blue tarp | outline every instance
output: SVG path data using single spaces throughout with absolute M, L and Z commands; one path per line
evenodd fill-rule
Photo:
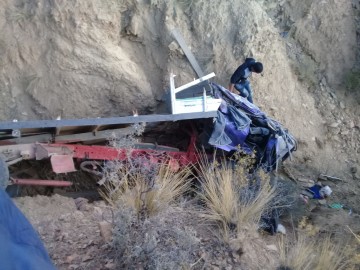
M 270 118 L 255 105 L 251 103 L 245 98 L 230 92 L 228 89 L 214 83 L 211 83 L 215 98 L 221 98 L 223 101 L 218 111 L 217 117 L 214 123 L 208 143 L 213 146 L 226 151 L 235 151 L 240 148 L 248 154 L 254 151 L 256 154 L 256 167 L 260 166 L 267 172 L 277 169 L 279 162 L 283 161 L 291 155 L 291 152 L 296 150 L 297 144 L 295 139 L 280 123 L 275 120 Z
M 29 222 L 4 191 L 0 188 L 0 270 L 48 270 L 55 269 L 46 250 L 43 245 L 37 233 Z

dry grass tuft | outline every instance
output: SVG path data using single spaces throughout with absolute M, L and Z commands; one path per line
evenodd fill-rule
M 112 167 L 111 171 L 105 175 L 104 188 L 101 192 L 103 198 L 113 206 L 120 204 L 131 208 L 140 216 L 146 217 L 154 215 L 171 204 L 184 194 L 189 191 L 191 183 L 189 179 L 191 172 L 189 167 L 182 168 L 178 171 L 174 171 L 166 163 L 156 164 L 150 168 L 148 173 L 141 170 L 135 170 L 128 164 L 119 163 Z
M 137 174 L 132 178 L 133 187 L 127 188 L 120 198 L 120 202 L 134 209 L 139 214 L 143 214 L 148 216 L 152 216 L 156 214 L 160 211 L 167 208 L 172 203 L 182 196 L 184 194 L 189 191 L 191 181 L 188 179 L 191 173 L 190 169 L 186 167 L 176 172 L 172 171 L 170 166 L 161 163 L 158 172 L 153 181 L 148 181 L 144 175 Z
M 307 238 L 300 234 L 295 241 L 291 244 L 286 243 L 284 237 L 281 237 L 278 243 L 278 247 L 280 254 L 280 261 L 281 265 L 278 269 L 286 269 L 286 267 L 293 270 L 307 270 L 313 269 L 312 267 L 314 259 L 314 250 L 315 242 Z
M 203 157 L 199 165 L 199 176 L 201 183 L 201 190 L 197 193 L 205 206 L 205 210 L 204 217 L 209 220 L 219 225 L 222 231 L 224 238 L 228 239 L 229 233 L 232 228 L 239 229 L 249 224 L 253 225 L 259 222 L 262 215 L 275 195 L 274 189 L 270 187 L 269 178 L 262 174 L 250 181 L 242 166 L 234 168 L 233 164 L 223 160 L 219 163 L 215 162 L 211 162 Z
M 260 171 L 259 174 L 259 182 L 254 185 L 258 185 L 254 191 L 250 190 L 252 197 L 248 199 L 242 200 L 240 205 L 239 212 L 238 222 L 240 222 L 239 226 L 243 223 L 250 223 L 248 222 L 259 223 L 261 216 L 267 208 L 270 202 L 275 196 L 275 189 L 270 186 L 270 179 L 266 176 L 264 172 Z M 242 188 L 249 188 L 246 186 Z
M 348 225 L 347 227 L 351 233 L 355 238 L 358 243 L 360 244 L 360 234 L 355 234 Z
M 301 270 L 313 269 L 314 270 L 324 270 L 322 269 L 332 270 L 351 269 L 351 258 L 353 250 L 346 245 L 332 242 L 329 236 L 323 238 L 311 239 L 302 235 L 298 235 L 298 237 L 290 243 L 285 243 L 283 238 L 280 240 L 278 245 L 280 253 L 280 259 L 281 265 L 278 269 L 284 269 Z
M 131 153 L 138 134 L 124 138 L 114 138 L 111 146 L 126 149 L 127 162 L 113 161 L 105 163 L 103 178 L 98 182 L 101 186 L 100 192 L 103 198 L 114 207 L 114 225 L 112 246 L 115 254 L 115 262 L 118 269 L 138 269 L 142 268 L 153 269 L 187 269 L 198 260 L 195 252 L 198 248 L 199 240 L 196 236 L 196 231 L 186 222 L 193 216 L 189 212 L 175 204 L 181 197 L 190 190 L 192 172 L 189 166 L 176 171 L 168 163 L 165 155 L 162 163 L 147 156 L 141 156 L 133 157 Z M 134 127 L 137 131 L 142 132 L 142 126 Z
M 216 168 L 209 163 L 207 164 L 202 164 L 200 167 L 202 183 L 202 190 L 198 193 L 202 200 L 208 208 L 207 215 L 206 215 L 210 220 L 221 222 L 225 227 L 228 224 L 236 224 L 237 221 L 236 216 L 238 205 L 238 187 L 235 186 L 233 179 L 233 170 L 227 164 L 223 164 L 222 168 Z
M 316 262 L 313 269 L 316 270 L 320 270 L 324 269 L 331 270 L 338 270 L 345 269 L 349 266 L 350 260 L 349 262 L 350 254 L 351 250 L 344 245 L 332 243 L 330 237 L 326 237 L 319 245 L 317 248 L 318 254 L 316 258 Z

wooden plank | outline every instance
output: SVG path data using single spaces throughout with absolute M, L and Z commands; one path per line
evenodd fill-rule
M 51 134 L 39 134 L 41 135 L 36 135 L 23 137 L 10 139 L 5 139 L 1 140 L 0 138 L 0 141 L 4 143 L 17 144 L 25 144 L 37 142 L 43 142 L 43 143 L 47 142 L 51 142 L 53 138 L 53 135 Z M 1 142 L 0 144 L 1 146 Z
M 35 128 L 40 129 L 44 128 L 61 127 L 70 127 L 85 126 L 104 125 L 127 124 L 139 123 L 144 122 L 156 122 L 175 121 L 195 119 L 208 118 L 216 117 L 217 113 L 215 110 L 210 112 L 183 113 L 181 114 L 169 114 L 159 115 L 155 114 L 151 115 L 140 115 L 136 117 L 132 116 L 120 117 L 100 118 L 78 119 L 50 120 L 37 120 L 25 121 L 11 122 L 13 121 L 5 122 L 0 122 L 0 130 L 6 130 L 28 128 Z
M 132 134 L 134 133 L 134 128 L 132 127 L 126 127 L 128 128 L 113 129 L 94 132 L 81 133 L 77 134 L 65 135 L 57 136 L 55 137 L 55 141 L 56 143 L 65 142 L 82 142 L 98 140 L 106 140 L 112 136 L 112 135 L 116 136 L 120 136 Z
M 180 32 L 176 28 L 172 30 L 172 33 L 175 38 L 181 47 L 183 51 L 187 57 L 192 67 L 198 76 L 199 77 L 203 77 L 204 75 L 204 73 L 200 67 L 193 54 L 190 50 L 186 44 L 186 43 Z

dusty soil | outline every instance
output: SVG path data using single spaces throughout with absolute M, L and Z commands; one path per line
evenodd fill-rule
M 170 207 L 158 216 L 148 219 L 142 226 L 138 226 L 135 219 L 129 222 L 128 219 L 133 219 L 128 212 L 121 210 L 114 210 L 102 202 L 87 203 L 85 199 L 80 203 L 73 200 L 59 195 L 55 195 L 51 197 L 43 196 L 15 198 L 15 203 L 28 218 L 40 235 L 48 251 L 51 258 L 58 269 L 120 269 L 163 269 L 178 269 L 181 264 L 189 263 L 196 269 L 274 269 L 278 263 L 278 250 L 273 238 L 259 234 L 251 228 L 243 228 L 243 244 L 236 243 L 228 245 L 223 243 L 219 234 L 201 220 L 198 212 L 186 205 L 179 207 Z M 108 239 L 101 234 L 100 223 L 109 224 L 108 231 L 112 237 Z M 152 258 L 143 258 L 142 253 L 148 249 L 155 249 L 150 252 Z M 137 248 L 141 251 L 130 250 L 122 254 L 121 250 L 127 247 Z M 256 256 L 259 251 L 263 255 L 261 259 Z M 118 225 L 112 233 L 114 222 Z
M 40 234 L 42 240 L 48 251 L 51 258 L 58 269 L 107 269 L 111 268 L 114 256 L 110 256 L 111 252 L 109 245 L 101 235 L 99 226 L 100 222 L 112 222 L 112 214 L 108 207 L 102 202 L 95 203 L 90 205 L 82 203 L 81 207 L 77 207 L 74 200 L 69 198 L 58 195 L 50 197 L 45 196 L 29 197 L 24 197 L 15 199 L 15 203 L 22 211 Z
M 278 235 L 272 236 L 253 227 L 242 227 L 238 236 L 229 242 L 224 241 L 218 229 L 201 218 L 201 212 L 195 208 L 196 202 L 187 199 L 176 206 L 170 206 L 164 211 L 143 221 L 139 221 L 133 213 L 123 207 L 113 208 L 100 201 L 90 203 L 84 198 L 73 199 L 57 195 L 50 196 L 39 196 L 33 197 L 23 197 L 14 199 L 16 204 L 31 222 L 40 235 L 48 251 L 51 258 L 58 269 L 179 269 L 183 266 L 187 265 L 194 269 L 276 269 L 280 264 L 279 241 L 288 241 L 298 234 L 317 239 L 324 235 L 332 235 L 334 241 L 341 243 L 353 244 L 353 237 L 349 232 L 349 228 L 356 232 L 360 232 L 360 215 L 353 212 L 349 215 L 349 210 L 331 209 L 313 202 L 309 205 L 305 205 L 298 199 L 288 215 L 283 215 L 282 222 L 288 230 L 288 236 Z
M 255 103 L 272 117 L 282 122 L 299 141 L 299 149 L 292 160 L 284 164 L 295 180 L 301 178 L 315 179 L 320 172 L 341 178 L 343 182 L 328 182 L 334 191 L 332 202 L 340 202 L 353 210 L 353 216 L 344 210 L 335 210 L 317 206 L 315 212 L 299 211 L 298 220 L 305 213 L 319 230 L 343 232 L 348 224 L 359 232 L 357 215 L 360 211 L 360 92 L 358 78 L 360 67 L 360 1 L 312 0 L 202 1 L 121 0 L 104 2 L 99 0 L 79 1 L 19 0 L 5 0 L 0 2 L 0 120 L 18 120 L 95 117 L 130 115 L 135 108 L 142 114 L 155 113 L 168 84 L 168 76 L 171 71 L 177 75 L 175 84 L 184 84 L 197 76 L 171 34 L 173 28 L 179 29 L 204 71 L 217 73 L 214 81 L 226 86 L 233 71 L 246 57 L 253 56 L 264 64 L 265 69 L 262 75 L 251 77 Z M 54 261 L 61 269 L 82 268 L 96 269 L 99 265 L 112 267 L 112 261 L 107 258 L 108 247 L 99 236 L 97 207 L 107 209 L 104 205 L 95 205 L 86 212 L 77 211 L 71 199 L 39 197 L 20 199 L 16 201 L 41 234 Z M 88 260 L 87 249 L 102 254 L 99 258 Z M 51 200 L 63 202 L 64 207 L 55 207 Z M 55 208 L 63 212 L 53 215 Z

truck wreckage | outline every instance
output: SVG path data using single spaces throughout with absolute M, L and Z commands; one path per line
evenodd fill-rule
M 280 162 L 288 158 L 297 146 L 295 138 L 276 121 L 268 117 L 259 108 L 242 97 L 233 93 L 219 85 L 209 81 L 216 75 L 213 73 L 205 75 L 178 30 L 174 29 L 172 33 L 182 49 L 199 79 L 175 88 L 175 74 L 170 74 L 170 90 L 167 94 L 168 113 L 163 114 L 139 115 L 135 112 L 133 116 L 86 119 L 46 120 L 0 122 L 0 187 L 6 188 L 10 184 L 22 185 L 71 186 L 71 182 L 63 181 L 32 179 L 20 179 L 13 175 L 9 175 L 8 167 L 24 160 L 50 160 L 53 171 L 58 174 L 72 172 L 79 169 L 101 175 L 100 171 L 106 162 L 112 160 L 126 161 L 127 159 L 140 157 L 155 163 L 160 162 L 167 162 L 174 170 L 190 164 L 195 164 L 199 161 L 201 154 L 197 149 L 204 149 L 205 153 L 212 153 L 216 149 L 223 151 L 222 155 L 229 155 L 240 150 L 247 154 L 255 153 L 256 159 L 255 168 L 262 168 L 268 172 L 275 170 Z M 110 146 L 108 141 L 114 138 L 123 138 L 138 133 L 138 128 L 141 123 L 145 126 L 135 144 L 125 148 Z
M 175 169 L 191 164 L 196 164 L 200 158 L 200 153 L 196 149 L 204 148 L 206 152 L 213 152 L 216 148 L 226 152 L 242 151 L 248 154 L 256 152 L 256 166 L 269 172 L 277 168 L 279 162 L 290 156 L 292 151 L 296 150 L 296 139 L 276 121 L 267 117 L 262 111 L 244 98 L 232 93 L 225 88 L 209 81 L 216 74 L 212 73 L 189 83 L 176 88 L 173 74 L 170 75 L 169 106 L 171 110 L 170 114 L 137 115 L 122 117 L 83 119 L 20 121 L 0 122 L 0 152 L 1 186 L 5 187 L 9 184 L 25 185 L 70 186 L 72 182 L 64 181 L 29 179 L 20 179 L 9 175 L 8 167 L 24 160 L 40 160 L 49 159 L 54 173 L 65 173 L 72 172 L 78 169 L 95 173 L 101 173 L 94 169 L 100 169 L 103 163 L 110 160 L 117 160 L 124 161 L 128 158 L 145 157 L 152 162 L 167 162 Z M 136 133 L 137 125 L 147 123 L 141 136 L 137 138 L 138 142 L 132 145 L 130 149 L 109 146 L 108 141 L 112 138 L 121 138 Z

